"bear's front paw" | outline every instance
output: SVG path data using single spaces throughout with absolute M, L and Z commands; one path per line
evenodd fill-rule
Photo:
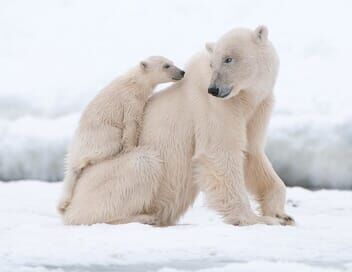
M 281 225 L 282 223 L 280 219 L 278 218 L 267 216 L 261 216 L 253 215 L 255 216 L 244 217 L 240 217 L 235 219 L 232 223 L 233 225 L 240 226 L 245 226 L 257 224 L 276 225 Z
M 265 216 L 267 216 L 279 219 L 281 221 L 281 225 L 295 225 L 295 221 L 292 217 L 288 215 L 281 209 L 263 209 L 262 211 L 262 215 Z
M 282 225 L 295 225 L 295 220 L 290 216 L 284 213 L 279 213 L 275 214 L 276 219 L 277 218 L 280 219 Z

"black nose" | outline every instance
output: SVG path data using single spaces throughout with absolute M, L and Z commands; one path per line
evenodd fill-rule
M 180 73 L 182 77 L 185 75 L 185 71 L 181 71 Z
M 219 88 L 212 86 L 208 88 L 208 93 L 214 96 L 218 96 L 219 92 Z

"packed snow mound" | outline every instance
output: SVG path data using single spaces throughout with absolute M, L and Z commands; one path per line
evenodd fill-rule
M 292 116 L 285 116 L 275 115 L 270 129 L 267 150 L 268 155 L 279 174 L 288 185 L 298 185 L 313 188 L 333 188 L 352 189 L 351 171 L 352 167 L 352 122 L 330 125 L 324 124 L 324 120 L 314 123 L 307 117 L 299 118 Z M 27 179 L 37 179 L 53 181 L 62 180 L 64 171 L 64 157 L 79 119 L 78 113 L 55 118 L 35 118 L 31 116 L 27 116 L 11 121 L 7 120 L 0 123 L 0 180 Z
M 139 224 L 113 225 L 99 224 L 91 226 L 64 226 L 55 210 L 57 200 L 62 184 L 31 181 L 20 182 L 0 183 L 0 217 L 4 219 L 0 221 L 0 266 L 2 272 L 25 272 L 52 271 L 58 272 L 99 271 L 139 272 L 152 271 L 167 272 L 196 271 L 201 272 L 246 271 L 254 272 L 261 271 L 352 271 L 352 234 L 350 230 L 352 225 L 352 191 L 330 191 L 326 190 L 314 192 L 299 188 L 288 189 L 287 212 L 297 220 L 297 226 L 273 226 L 257 225 L 245 227 L 237 227 L 225 224 L 217 214 L 204 206 L 203 198 L 201 194 L 195 204 L 175 227 L 158 228 Z
M 301 186 L 311 188 L 329 188 L 352 189 L 352 119 L 339 122 L 328 122 L 323 118 L 315 118 L 314 120 L 309 116 L 283 116 L 277 115 L 273 118 L 269 134 L 266 151 L 274 167 L 280 176 L 288 185 Z
M 32 116 L 26 116 L 13 120 L 0 120 L 0 180 L 23 179 L 39 179 L 52 181 L 62 179 L 63 173 L 64 159 L 69 141 L 78 122 L 79 115 L 67 115 L 53 119 L 44 117 L 36 118 Z
M 120 1 L 108 0 L 103 3 L 91 1 L 68 0 L 36 1 L 0 1 L 0 180 L 27 179 L 60 180 L 63 174 L 63 157 L 77 122 L 79 114 L 90 99 L 105 85 L 119 74 L 149 55 L 165 55 L 181 67 L 196 52 L 204 48 L 205 41 L 213 41 L 231 28 L 240 26 L 253 28 L 263 23 L 269 27 L 269 35 L 279 53 L 281 64 L 276 90 L 276 106 L 269 133 L 268 153 L 275 167 L 288 184 L 298 184 L 310 187 L 352 188 L 352 179 L 348 172 L 352 163 L 352 124 L 350 70 L 352 59 L 352 37 L 350 33 L 352 2 L 347 0 L 333 1 L 291 1 L 261 0 L 218 1 L 215 6 L 212 0 L 174 1 L 171 9 L 169 1 Z

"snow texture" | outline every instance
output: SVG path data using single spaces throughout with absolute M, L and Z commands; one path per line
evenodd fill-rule
M 91 226 L 66 226 L 62 224 L 55 207 L 61 184 L 32 181 L 19 181 L 21 182 L 0 183 L 0 272 L 79 272 L 83 271 L 94 272 L 98 271 L 141 272 L 155 271 L 164 272 L 196 271 L 203 272 L 247 271 L 251 272 L 280 271 L 325 272 L 352 271 L 352 191 L 343 191 L 323 190 L 314 192 L 299 188 L 289 188 L 288 193 L 287 212 L 297 220 L 297 226 L 273 226 L 257 225 L 245 227 L 236 227 L 222 223 L 219 216 L 204 206 L 201 194 L 195 204 L 176 226 L 160 228 L 139 224 L 113 225 L 99 224 Z
M 350 68 L 352 61 L 352 39 L 350 33 L 352 2 L 347 0 L 326 1 L 284 0 L 250 0 L 224 1 L 198 0 L 163 1 L 141 1 L 133 0 L 125 1 L 41 0 L 25 1 L 1 0 L 0 6 L 0 180 L 28 179 L 61 180 L 63 173 L 63 157 L 83 107 L 100 89 L 115 77 L 148 55 L 165 55 L 181 66 L 196 52 L 203 48 L 206 41 L 213 41 L 231 28 L 241 26 L 253 28 L 260 24 L 268 25 L 270 38 L 275 44 L 281 59 L 281 67 L 276 89 L 277 103 L 269 132 L 268 153 L 275 167 L 288 184 L 319 188 L 352 188 L 352 124 Z

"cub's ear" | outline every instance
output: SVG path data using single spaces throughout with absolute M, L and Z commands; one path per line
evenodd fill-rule
M 268 28 L 265 26 L 261 25 L 257 27 L 254 32 L 255 38 L 256 41 L 260 42 L 264 42 L 268 40 Z
M 141 70 L 146 71 L 148 69 L 148 65 L 146 61 L 142 61 L 141 60 L 140 65 Z
M 213 53 L 215 45 L 215 43 L 213 42 L 207 42 L 205 45 L 205 47 L 209 54 L 210 52 L 210 54 Z

